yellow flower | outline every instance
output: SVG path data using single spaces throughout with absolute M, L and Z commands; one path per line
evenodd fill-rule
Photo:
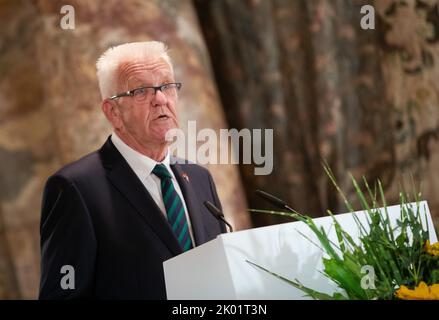
M 425 282 L 422 281 L 415 289 L 411 290 L 406 287 L 407 286 L 402 285 L 395 293 L 398 298 L 405 300 L 439 300 L 439 284 L 434 284 L 428 287 Z
M 430 254 L 431 255 L 435 256 L 439 256 L 439 242 L 434 243 L 436 244 L 430 245 L 430 243 L 428 239 L 425 244 L 425 248 L 426 252 Z

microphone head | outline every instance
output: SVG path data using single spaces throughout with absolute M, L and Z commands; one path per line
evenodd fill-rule
M 226 225 L 227 225 L 231 233 L 232 231 L 233 233 L 233 227 L 225 220 L 224 215 L 220 209 L 215 206 L 215 205 L 208 201 L 204 201 L 203 203 L 208 210 L 214 217 L 220 221 L 221 221 Z
M 204 201 L 203 203 L 206 208 L 217 218 L 222 217 L 224 216 L 220 209 L 215 206 L 215 205 L 208 201 Z
M 256 190 L 255 193 L 258 196 L 266 200 L 275 206 L 280 208 L 284 209 L 287 205 L 284 201 L 268 193 L 261 190 Z

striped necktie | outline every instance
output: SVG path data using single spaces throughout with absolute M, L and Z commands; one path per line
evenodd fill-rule
M 190 237 L 189 228 L 182 201 L 175 189 L 172 181 L 172 177 L 164 164 L 157 164 L 151 172 L 161 179 L 161 190 L 164 203 L 166 210 L 168 222 L 171 226 L 173 231 L 177 238 L 184 252 L 192 248 L 192 242 Z

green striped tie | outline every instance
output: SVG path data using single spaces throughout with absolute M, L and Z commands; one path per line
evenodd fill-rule
M 167 214 L 168 221 L 180 244 L 183 250 L 186 251 L 192 248 L 192 242 L 190 237 L 189 228 L 184 209 L 181 199 L 177 193 L 172 182 L 172 177 L 164 164 L 157 164 L 151 172 L 161 179 L 161 187 L 162 195 Z

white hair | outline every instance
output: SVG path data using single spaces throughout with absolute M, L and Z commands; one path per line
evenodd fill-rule
M 102 99 L 105 99 L 113 95 L 117 94 L 117 71 L 120 65 L 125 62 L 148 61 L 153 61 L 162 59 L 169 64 L 169 65 L 173 73 L 173 69 L 171 60 L 167 53 L 168 49 L 164 43 L 157 41 L 150 41 L 148 42 L 138 42 L 128 43 L 113 47 L 110 48 L 103 53 L 97 61 L 96 65 L 97 71 L 97 75 Z

